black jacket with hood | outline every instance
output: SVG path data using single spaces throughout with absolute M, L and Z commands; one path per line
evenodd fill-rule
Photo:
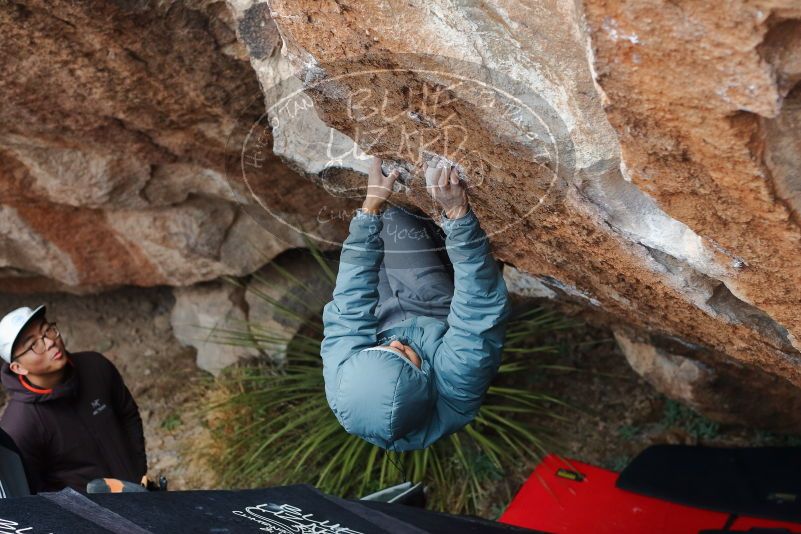
M 137 405 L 114 365 L 101 354 L 94 352 L 68 353 L 68 374 L 65 381 L 51 389 L 39 389 L 11 371 L 8 364 L 3 364 L 0 374 L 3 384 L 9 395 L 8 405 L 0 421 L 0 425 L 14 440 L 21 452 L 31 492 L 56 491 L 68 486 L 84 492 L 88 481 L 97 478 L 109 477 L 139 482 L 147 470 L 143 428 Z

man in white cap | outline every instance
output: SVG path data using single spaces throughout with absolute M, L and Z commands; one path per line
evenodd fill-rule
M 21 452 L 31 493 L 57 491 L 67 486 L 84 491 L 88 482 L 103 477 L 146 482 L 147 465 L 143 429 L 137 405 L 114 365 L 101 354 L 94 352 L 69 353 L 55 324 L 48 322 L 44 304 L 34 309 L 23 307 L 8 313 L 0 322 L 0 357 L 4 362 L 0 371 L 0 378 L 9 395 L 9 402 L 0 422 L 0 427 L 10 435 Z

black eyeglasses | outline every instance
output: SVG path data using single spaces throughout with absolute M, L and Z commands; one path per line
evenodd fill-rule
M 49 323 L 43 334 L 35 339 L 31 345 L 14 357 L 15 360 L 20 357 L 28 351 L 31 350 L 35 353 L 41 355 L 45 353 L 47 349 L 44 339 L 47 338 L 54 341 L 60 337 L 60 333 L 56 327 L 56 322 L 52 323 Z

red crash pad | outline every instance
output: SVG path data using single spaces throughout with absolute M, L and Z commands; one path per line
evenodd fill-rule
M 731 515 L 675 504 L 615 488 L 618 473 L 549 454 L 535 469 L 499 520 L 504 523 L 559 534 L 697 534 L 702 530 L 724 529 Z M 738 517 L 727 526 L 730 531 L 746 531 L 754 527 L 784 529 L 792 533 L 801 533 L 801 524 L 746 517 Z

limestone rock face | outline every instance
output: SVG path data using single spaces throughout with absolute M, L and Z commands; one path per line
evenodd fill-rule
M 306 251 L 292 250 L 282 254 L 260 270 L 237 281 L 214 281 L 174 289 L 175 303 L 171 313 L 171 321 L 174 334 L 181 344 L 195 348 L 198 367 L 216 376 L 225 368 L 242 360 L 265 357 L 277 362 L 284 358 L 290 342 L 313 317 L 319 318 L 323 306 L 331 299 L 333 284 L 315 258 Z
M 801 398 L 797 393 L 797 387 L 785 378 L 752 364 L 731 359 L 728 355 L 668 334 L 653 331 L 649 332 L 624 324 L 609 316 L 585 295 L 550 278 L 533 276 L 507 265 L 503 273 L 509 293 L 519 301 L 523 307 L 558 304 L 561 310 L 570 315 L 577 315 L 597 325 L 613 325 L 613 333 L 619 349 L 631 367 L 658 391 L 670 398 L 683 403 L 717 422 L 745 424 L 782 433 L 799 433 L 801 429 Z
M 662 350 L 649 343 L 638 343 L 617 331 L 615 337 L 629 363 L 636 372 L 645 378 L 658 390 L 674 399 L 678 399 L 699 411 L 703 411 L 704 405 L 698 398 L 710 387 L 715 375 L 713 370 L 694 359 Z
M 665 0 L 409 1 L 255 0 L 81 3 L 64 0 L 30 0 L 0 5 L 1 93 L 0 121 L 0 288 L 10 291 L 53 289 L 88 291 L 124 284 L 184 286 L 229 274 L 250 274 L 286 248 L 303 246 L 308 237 L 331 249 L 342 243 L 350 211 L 361 199 L 369 154 L 406 170 L 419 159 L 443 158 L 458 164 L 476 213 L 519 291 L 580 305 L 610 325 L 631 328 L 626 337 L 647 345 L 655 336 L 680 340 L 704 351 L 637 367 L 650 376 L 682 376 L 686 383 L 662 388 L 691 402 L 710 373 L 729 364 L 782 382 L 776 398 L 801 385 L 801 215 L 801 8 L 796 0 L 731 0 L 689 3 Z M 394 200 L 437 215 L 420 180 L 407 173 L 397 185 Z
M 801 267 L 797 262 L 801 233 L 798 216 L 797 84 L 799 77 L 801 8 L 791 0 L 686 4 L 657 0 L 640 1 L 528 2 L 333 2 L 273 0 L 268 3 L 229 2 L 240 22 L 255 11 L 268 9 L 283 43 L 282 51 L 323 123 L 348 136 L 359 149 L 404 162 L 428 151 L 461 163 L 469 172 L 471 200 L 499 258 L 552 287 L 570 288 L 613 321 L 676 337 L 801 386 Z M 483 105 L 455 80 L 460 74 L 487 85 L 500 84 L 510 100 L 520 103 L 516 111 Z M 309 172 L 319 172 L 320 162 L 342 163 L 323 151 L 310 158 L 308 148 L 293 161 Z M 525 95 L 538 96 L 540 127 L 524 117 Z M 462 127 L 456 140 L 425 135 L 454 124 Z M 419 190 L 404 199 L 434 213 Z M 241 34 L 254 63 L 255 34 Z M 317 126 L 307 145 L 320 140 Z M 263 89 L 270 81 L 258 70 Z M 445 96 L 437 104 L 429 95 Z
M 709 418 L 720 422 L 745 424 L 781 433 L 797 433 L 801 425 L 801 399 L 797 394 L 797 388 L 782 378 L 752 368 L 736 361 L 724 360 L 700 346 L 690 344 L 677 339 L 659 335 L 645 336 L 635 334 L 625 327 L 615 330 L 615 339 L 632 368 L 656 389 L 670 398 L 686 404 Z
M 225 368 L 244 359 L 260 357 L 261 353 L 255 347 L 237 345 L 233 343 L 219 343 L 223 339 L 227 341 L 232 337 L 226 333 L 242 331 L 247 318 L 247 308 L 244 297 L 244 289 L 229 283 L 215 281 L 193 285 L 192 287 L 174 288 L 175 304 L 172 309 L 170 319 L 175 337 L 181 344 L 196 348 L 196 362 L 198 367 L 216 376 Z
M 187 285 L 225 275 L 245 275 L 255 270 L 285 249 L 304 245 L 301 235 L 281 221 L 296 217 L 309 224 L 317 224 L 305 211 L 308 201 L 321 191 L 268 152 L 245 185 L 235 171 L 242 144 L 238 137 L 264 112 L 262 93 L 227 6 L 222 2 L 86 2 L 33 0 L 0 4 L 0 65 L 2 69 L 0 119 L 0 289 L 19 292 L 50 289 L 90 291 L 121 285 Z M 256 209 L 255 190 L 275 193 L 274 217 L 265 217 Z M 342 233 L 342 225 L 328 224 L 325 229 L 333 237 Z
M 320 316 L 323 306 L 331 299 L 334 286 L 324 272 L 321 266 L 311 255 L 289 251 L 252 275 L 246 287 L 245 298 L 248 305 L 248 320 L 253 338 L 258 341 L 258 347 L 274 360 L 280 360 L 285 357 L 289 343 L 309 320 Z

